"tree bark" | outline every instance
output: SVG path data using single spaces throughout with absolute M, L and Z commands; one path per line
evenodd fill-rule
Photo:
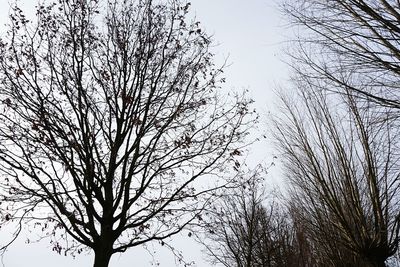
M 100 249 L 95 250 L 94 264 L 93 267 L 108 267 L 112 254 L 112 250 L 103 248 L 98 248 Z
M 387 267 L 386 262 L 386 258 L 376 258 L 374 259 L 370 259 L 365 263 L 370 267 Z
M 374 267 L 386 267 L 386 265 L 385 260 L 381 260 L 379 261 L 378 261 L 374 263 Z

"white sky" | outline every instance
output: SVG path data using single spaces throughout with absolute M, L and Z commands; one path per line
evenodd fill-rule
M 237 90 L 248 89 L 251 96 L 256 101 L 255 105 L 261 115 L 261 127 L 267 127 L 265 116 L 272 106 L 273 89 L 276 88 L 276 83 L 284 82 L 287 76 L 287 67 L 281 62 L 284 34 L 284 22 L 279 13 L 273 0 L 192 0 L 192 10 L 207 32 L 214 35 L 214 40 L 219 44 L 215 49 L 217 62 L 221 62 L 228 57 L 229 66 L 224 70 L 227 79 L 226 86 Z M 54 252 L 52 252 L 47 239 L 41 243 L 26 245 L 24 235 L 19 241 L 12 246 L 3 259 L 4 267 L 13 267 L 38 266 L 45 267 L 56 266 L 60 267 L 83 266 L 92 266 L 92 255 L 81 256 L 74 260 L 69 257 L 59 256 Z M 131 249 L 121 255 L 114 255 L 110 267 L 152 266 L 150 262 L 150 258 L 145 250 L 139 247 Z M 201 247 L 193 243 L 187 238 L 180 238 L 176 242 L 179 249 L 183 250 L 188 261 L 194 260 L 198 267 L 209 266 L 206 262 L 202 261 Z M 270 161 L 273 156 L 268 144 L 257 145 L 258 149 L 254 149 L 249 157 L 253 161 Z M 155 256 L 161 267 L 170 267 L 177 266 L 171 254 L 167 251 L 160 252 L 158 247 L 154 247 L 157 252 Z M 0 36 L 4 32 L 9 6 L 9 0 L 0 0 Z M 18 1 L 27 13 L 32 12 L 36 0 L 20 0 Z M 0 229 L 0 243 L 4 240 L 6 229 Z

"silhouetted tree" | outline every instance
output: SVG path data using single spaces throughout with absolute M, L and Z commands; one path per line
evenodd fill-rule
M 292 223 L 292 218 L 288 212 L 284 207 L 283 203 L 279 202 L 276 196 L 266 194 L 263 189 L 256 173 L 247 183 L 244 187 L 240 187 L 235 194 L 230 194 L 220 199 L 215 205 L 215 209 L 208 213 L 207 212 L 204 236 L 200 235 L 201 242 L 205 245 L 207 253 L 210 258 L 212 263 L 218 263 L 228 267 L 234 266 L 239 267 L 309 267 L 318 265 L 312 265 L 311 254 L 307 251 L 307 243 L 299 238 Z
M 4 209 L 3 220 L 32 219 L 43 227 L 43 234 L 58 235 L 60 229 L 63 238 L 72 237 L 75 242 L 65 244 L 54 242 L 54 251 L 88 248 L 94 252 L 94 267 L 108 266 L 111 255 L 151 241 L 161 241 L 176 234 L 198 217 L 218 189 L 233 181 L 222 179 L 222 175 L 232 163 L 239 165 L 232 159 L 239 154 L 241 143 L 254 118 L 247 119 L 249 102 L 243 96 L 221 97 L 219 91 L 221 69 L 214 66 L 209 48 L 211 41 L 195 21 L 191 22 L 186 17 L 190 5 L 179 1 L 125 0 L 62 0 L 46 4 L 38 3 L 35 22 L 29 21 L 18 7 L 14 5 L 7 34 L 0 42 L 0 163 L 2 204 L 8 206 Z
M 309 213 L 314 213 L 314 211 L 309 211 L 302 205 L 303 197 L 292 190 L 291 195 L 291 199 L 289 203 L 290 207 L 291 218 L 293 219 L 293 225 L 299 250 L 299 262 L 304 262 L 301 266 L 316 266 L 339 267 L 359 267 L 366 266 L 366 263 L 358 256 L 346 247 L 343 244 L 337 231 L 334 227 L 334 223 L 332 223 L 335 218 L 329 217 L 329 214 L 323 214 L 324 216 L 318 217 L 318 222 L 312 221 L 310 223 L 310 219 L 321 214 L 313 214 L 312 217 Z
M 396 207 L 398 190 L 398 152 L 398 113 L 400 106 L 400 97 L 397 85 L 399 74 L 399 20 L 400 5 L 397 1 L 349 0 L 337 0 L 327 1 L 307 0 L 295 1 L 287 0 L 282 7 L 296 25 L 300 25 L 300 34 L 297 39 L 296 52 L 292 53 L 292 65 L 296 74 L 297 90 L 303 91 L 300 103 L 295 104 L 285 99 L 287 117 L 284 123 L 279 125 L 281 147 L 286 154 L 288 174 L 294 185 L 292 195 L 295 207 L 306 226 L 306 233 L 319 249 L 315 258 L 329 259 L 331 266 L 384 266 L 386 260 L 396 253 L 398 245 L 398 211 Z M 331 93 L 339 93 L 340 97 Z
M 345 91 L 341 97 L 321 91 L 308 76 L 302 75 L 297 86 L 301 92 L 298 101 L 283 97 L 285 115 L 276 121 L 276 136 L 283 155 L 286 174 L 292 185 L 292 198 L 306 227 L 306 231 L 322 254 L 325 259 L 323 266 L 386 266 L 385 261 L 394 255 L 398 249 L 400 224 L 398 203 L 399 197 L 399 160 L 397 136 L 399 129 L 389 121 L 376 120 L 375 109 L 370 109 L 357 102 L 352 90 Z M 380 114 L 386 114 L 382 107 Z
M 300 45 L 299 53 L 294 53 L 295 68 L 315 80 L 323 80 L 323 85 L 314 80 L 315 85 L 322 85 L 324 89 L 344 93 L 350 89 L 359 99 L 363 99 L 372 104 L 388 107 L 397 114 L 400 107 L 400 96 L 398 88 L 398 83 L 400 72 L 400 5 L 398 1 L 378 0 L 303 0 L 297 1 L 285 0 L 284 9 L 294 23 L 301 26 L 300 34 L 297 40 Z

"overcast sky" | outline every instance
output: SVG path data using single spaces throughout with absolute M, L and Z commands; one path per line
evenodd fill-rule
M 226 87 L 236 89 L 248 89 L 251 95 L 256 102 L 256 106 L 262 117 L 262 124 L 264 116 L 272 108 L 272 90 L 276 87 L 276 83 L 281 83 L 287 78 L 286 66 L 281 62 L 284 36 L 284 22 L 275 6 L 277 1 L 269 0 L 192 0 L 192 10 L 207 32 L 213 35 L 217 45 L 215 49 L 217 62 L 222 62 L 227 57 L 229 65 L 225 70 L 227 80 Z M 69 257 L 59 256 L 54 252 L 52 252 L 47 240 L 39 244 L 24 245 L 26 239 L 22 236 L 3 258 L 3 262 L 6 267 L 14 267 L 37 266 L 45 267 L 56 266 L 62 267 L 83 266 L 92 266 L 92 257 L 88 255 L 80 257 L 74 260 Z M 114 255 L 110 267 L 152 266 L 150 262 L 151 258 L 143 248 L 133 248 L 121 255 Z M 202 261 L 201 247 L 195 245 L 187 238 L 183 237 L 176 241 L 178 247 L 184 251 L 187 260 L 195 260 L 198 267 L 209 266 L 206 262 Z M 150 244 L 149 250 L 157 250 L 155 256 L 162 267 L 170 267 L 177 266 L 169 251 L 160 251 L 158 246 L 152 248 Z M 4 33 L 9 6 L 9 0 L 0 0 L 0 32 Z M 271 149 L 260 146 L 253 154 L 256 161 L 266 161 L 271 160 Z M 18 0 L 28 13 L 33 11 L 35 0 Z M 6 229 L 0 229 L 0 241 L 3 242 Z

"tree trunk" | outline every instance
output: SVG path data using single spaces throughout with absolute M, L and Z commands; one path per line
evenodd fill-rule
M 112 251 L 108 249 L 97 249 L 99 250 L 95 250 L 95 254 L 94 263 L 93 267 L 108 267 L 112 255 Z
M 380 261 L 376 262 L 374 266 L 377 267 L 386 267 L 385 260 Z
M 369 264 L 368 266 L 373 267 L 386 267 L 385 259 L 373 259 L 375 260 L 371 260 L 370 259 Z

